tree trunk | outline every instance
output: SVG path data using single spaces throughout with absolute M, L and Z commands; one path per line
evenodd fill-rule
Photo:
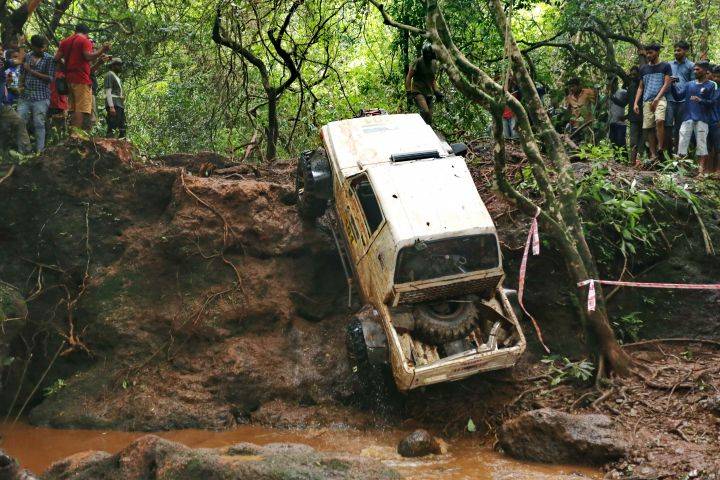
M 277 154 L 277 144 L 279 132 L 279 124 L 277 112 L 277 107 L 278 97 L 274 89 L 266 91 L 268 100 L 267 129 L 266 127 L 267 136 L 266 155 L 268 161 L 275 161 Z

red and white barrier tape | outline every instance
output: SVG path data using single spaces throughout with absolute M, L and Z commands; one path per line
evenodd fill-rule
M 520 268 L 518 284 L 518 301 L 523 311 L 532 322 L 539 340 L 545 350 L 549 353 L 550 351 L 544 342 L 540 328 L 536 320 L 527 310 L 523 302 L 523 298 L 528 258 L 531 245 L 534 257 L 540 254 L 539 230 L 538 225 L 538 218 L 541 212 L 540 208 L 538 208 L 531 225 L 525 246 Z
M 578 283 L 578 287 L 589 286 L 588 295 L 588 312 L 593 312 L 596 308 L 596 296 L 595 283 L 600 284 L 644 288 L 673 289 L 696 290 L 720 290 L 720 284 L 684 284 L 662 283 L 634 282 L 603 280 L 596 280 L 586 280 Z

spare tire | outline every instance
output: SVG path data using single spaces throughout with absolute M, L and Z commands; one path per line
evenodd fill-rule
M 468 296 L 461 299 L 438 302 L 433 302 L 421 304 L 415 307 L 413 314 L 415 321 L 415 331 L 419 338 L 431 344 L 444 344 L 467 336 L 477 325 L 479 312 L 474 302 Z

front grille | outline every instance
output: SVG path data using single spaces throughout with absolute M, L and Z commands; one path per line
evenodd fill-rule
M 400 294 L 398 304 L 410 304 L 446 298 L 451 298 L 467 294 L 494 291 L 501 279 L 501 275 L 491 277 L 456 283 L 424 288 L 412 291 L 402 292 Z

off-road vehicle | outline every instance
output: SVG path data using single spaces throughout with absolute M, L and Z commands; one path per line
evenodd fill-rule
M 524 350 L 526 343 L 512 301 L 514 291 L 504 290 L 501 253 L 495 227 L 462 156 L 467 150 L 463 144 L 448 145 L 418 114 L 388 115 L 375 111 L 357 118 L 332 122 L 321 129 L 324 148 L 302 153 L 299 163 L 296 182 L 299 212 L 305 219 L 317 219 L 331 206 L 328 215 L 346 272 L 352 278 L 367 306 L 348 327 L 349 348 L 355 370 L 366 368 L 366 363 L 390 363 L 397 388 L 402 391 L 437 383 L 461 379 L 480 372 L 513 367 Z

